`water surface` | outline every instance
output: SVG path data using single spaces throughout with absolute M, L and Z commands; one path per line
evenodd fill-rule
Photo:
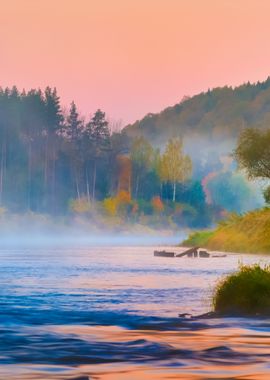
M 219 277 L 237 268 L 239 261 L 248 263 L 268 260 L 267 256 L 249 255 L 229 255 L 224 258 L 161 258 L 153 256 L 154 247 L 105 247 L 86 248 L 4 249 L 0 250 L 0 379 L 167 379 L 211 379 L 270 379 L 270 319 L 243 319 L 195 320 L 177 317 L 179 313 L 202 314 L 211 308 L 210 298 L 213 287 Z

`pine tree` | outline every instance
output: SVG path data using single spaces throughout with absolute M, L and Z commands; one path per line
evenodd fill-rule
M 89 142 L 89 146 L 91 147 L 91 159 L 93 163 L 92 189 L 92 195 L 93 201 L 95 198 L 96 187 L 97 169 L 97 164 L 99 160 L 101 160 L 105 153 L 109 151 L 110 145 L 110 133 L 109 129 L 108 122 L 105 117 L 105 113 L 98 109 L 92 118 L 86 126 L 85 133 L 86 138 Z
M 75 184 L 76 188 L 77 198 L 80 199 L 80 180 L 81 174 L 80 176 L 82 165 L 83 159 L 81 149 L 81 144 L 83 127 L 83 123 L 79 116 L 76 105 L 72 100 L 69 113 L 65 127 L 67 137 L 69 141 L 69 151 L 68 153 L 70 158 L 72 175 L 75 179 Z
M 73 142 L 78 142 L 81 138 L 82 134 L 83 124 L 82 120 L 79 118 L 79 114 L 78 114 L 76 105 L 73 100 L 70 107 L 70 109 L 69 114 L 67 118 L 67 122 L 65 127 L 68 138 Z
M 51 195 L 50 198 L 51 207 L 54 211 L 55 207 L 55 200 L 56 178 L 56 166 L 58 143 L 58 136 L 63 132 L 64 128 L 64 119 L 60 104 L 60 99 L 57 93 L 56 88 L 52 89 L 50 87 L 46 87 L 44 97 L 45 97 L 46 119 L 46 140 L 45 147 L 44 170 L 44 188 L 46 193 L 48 184 L 49 186 Z

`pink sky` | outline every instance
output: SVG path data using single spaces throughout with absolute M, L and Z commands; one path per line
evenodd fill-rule
M 216 86 L 236 85 L 246 81 L 264 80 L 270 73 L 270 24 L 269 20 L 270 8 L 270 0 L 45 0 L 2 0 L 0 7 L 0 60 L 1 86 L 10 86 L 15 84 L 20 88 L 29 89 L 35 87 L 56 86 L 61 97 L 63 105 L 67 106 L 74 99 L 83 114 L 88 115 L 100 107 L 114 120 L 122 119 L 124 124 L 142 117 L 149 112 L 157 112 L 180 101 L 184 95 L 192 95 Z

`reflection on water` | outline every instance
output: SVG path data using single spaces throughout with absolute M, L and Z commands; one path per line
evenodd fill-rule
M 177 317 L 179 313 L 199 314 L 209 310 L 211 290 L 217 279 L 237 267 L 239 260 L 246 262 L 266 261 L 267 257 L 231 255 L 221 259 L 159 258 L 153 256 L 154 247 L 133 248 L 99 248 L 90 249 L 10 250 L 0 251 L 0 337 L 0 379 L 176 379 L 211 379 L 270 379 L 270 320 L 229 319 L 211 320 L 182 319 Z

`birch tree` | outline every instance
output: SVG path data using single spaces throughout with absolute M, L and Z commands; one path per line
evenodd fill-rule
M 178 138 L 174 139 L 170 139 L 166 146 L 165 151 L 161 158 L 159 166 L 159 175 L 162 182 L 167 182 L 171 183 L 173 188 L 173 192 L 172 201 L 175 202 L 176 196 L 176 185 L 187 180 L 191 176 L 192 168 L 192 164 L 191 160 L 189 156 L 184 154 L 183 149 L 183 144 L 181 139 Z

